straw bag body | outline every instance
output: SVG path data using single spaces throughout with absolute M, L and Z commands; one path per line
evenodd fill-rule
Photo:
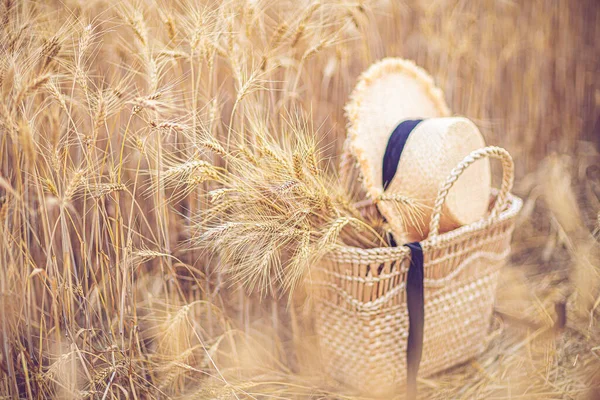
M 510 252 L 510 244 L 515 218 L 522 205 L 521 200 L 509 194 L 513 178 L 513 164 L 510 155 L 502 148 L 488 147 L 472 153 L 457 166 L 440 190 L 433 210 L 428 238 L 410 247 L 405 246 L 368 249 L 341 247 L 329 253 L 312 269 L 311 279 L 315 309 L 315 324 L 325 368 L 332 378 L 372 394 L 384 394 L 404 384 L 407 376 L 407 351 L 409 347 L 410 317 L 407 306 L 407 291 L 410 287 L 410 270 L 414 267 L 415 255 L 422 256 L 422 305 L 424 317 L 420 339 L 418 376 L 424 377 L 464 362 L 481 353 L 486 347 L 486 338 L 490 324 L 499 272 Z M 492 202 L 488 216 L 477 222 L 439 235 L 440 214 L 448 191 L 466 168 L 483 156 L 501 159 L 503 167 L 503 184 Z

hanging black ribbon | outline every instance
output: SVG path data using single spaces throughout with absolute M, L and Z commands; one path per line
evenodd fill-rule
M 424 327 L 424 265 L 423 251 L 419 242 L 414 242 L 404 245 L 411 250 L 411 263 L 408 273 L 406 285 L 407 305 L 409 321 L 409 330 L 407 344 L 407 399 L 416 399 L 417 393 L 417 377 L 423 349 Z
M 407 398 L 412 400 L 417 398 L 417 379 L 423 348 L 424 322 L 424 278 L 423 251 L 419 242 L 405 244 L 411 251 L 411 263 L 408 273 L 406 285 L 407 304 L 409 324 L 409 330 L 407 344 Z M 401 155 L 412 131 L 423 120 L 405 120 L 396 127 L 390 136 L 383 159 L 382 179 L 384 191 L 386 189 L 396 174 Z M 396 243 L 390 234 L 390 245 L 396 247 Z

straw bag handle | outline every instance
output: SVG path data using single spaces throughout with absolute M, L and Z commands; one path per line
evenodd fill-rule
M 472 152 L 459 163 L 451 172 L 445 183 L 440 188 L 433 210 L 429 228 L 430 228 L 429 238 L 436 237 L 439 233 L 439 228 L 442 209 L 450 189 L 464 171 L 472 164 L 476 161 L 485 157 L 495 158 L 501 161 L 503 170 L 503 175 L 501 187 L 494 205 L 487 220 L 493 220 L 501 211 L 505 205 L 510 191 L 512 189 L 514 176 L 514 165 L 513 160 L 508 151 L 500 147 L 490 146 Z

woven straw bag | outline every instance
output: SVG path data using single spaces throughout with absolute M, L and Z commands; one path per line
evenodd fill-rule
M 417 361 L 418 376 L 424 377 L 464 362 L 480 354 L 487 346 L 486 339 L 490 324 L 499 272 L 510 252 L 510 244 L 516 216 L 522 205 L 522 200 L 510 194 L 513 180 L 513 163 L 508 151 L 497 147 L 487 147 L 471 153 L 455 168 L 439 191 L 430 222 L 430 232 L 428 238 L 418 243 L 422 249 L 422 292 L 424 319 L 421 335 L 420 368 Z M 332 378 L 371 394 L 385 394 L 403 384 L 407 377 L 407 350 L 409 346 L 410 317 L 407 307 L 407 284 L 415 256 L 412 248 L 401 246 L 369 249 L 340 247 L 326 255 L 311 271 L 311 280 L 315 310 L 315 327 L 320 343 L 324 366 Z M 449 232 L 439 234 L 440 215 L 448 191 L 467 167 L 484 156 L 499 159 L 503 167 L 502 186 L 490 204 L 491 210 L 484 219 Z

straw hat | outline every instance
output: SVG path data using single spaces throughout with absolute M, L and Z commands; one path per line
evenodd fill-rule
M 361 75 L 346 107 L 346 114 L 349 121 L 348 133 L 349 149 L 358 162 L 367 196 L 374 200 L 381 214 L 387 219 L 397 244 L 420 240 L 427 236 L 431 212 L 439 189 L 455 166 L 472 151 L 485 146 L 484 139 L 475 125 L 466 118 L 451 116 L 440 89 L 435 86 L 431 77 L 411 61 L 393 58 L 388 58 L 374 64 Z M 485 159 L 477 162 L 463 173 L 449 192 L 444 206 L 440 224 L 440 232 L 451 230 L 482 218 L 488 209 L 491 181 L 489 161 Z

